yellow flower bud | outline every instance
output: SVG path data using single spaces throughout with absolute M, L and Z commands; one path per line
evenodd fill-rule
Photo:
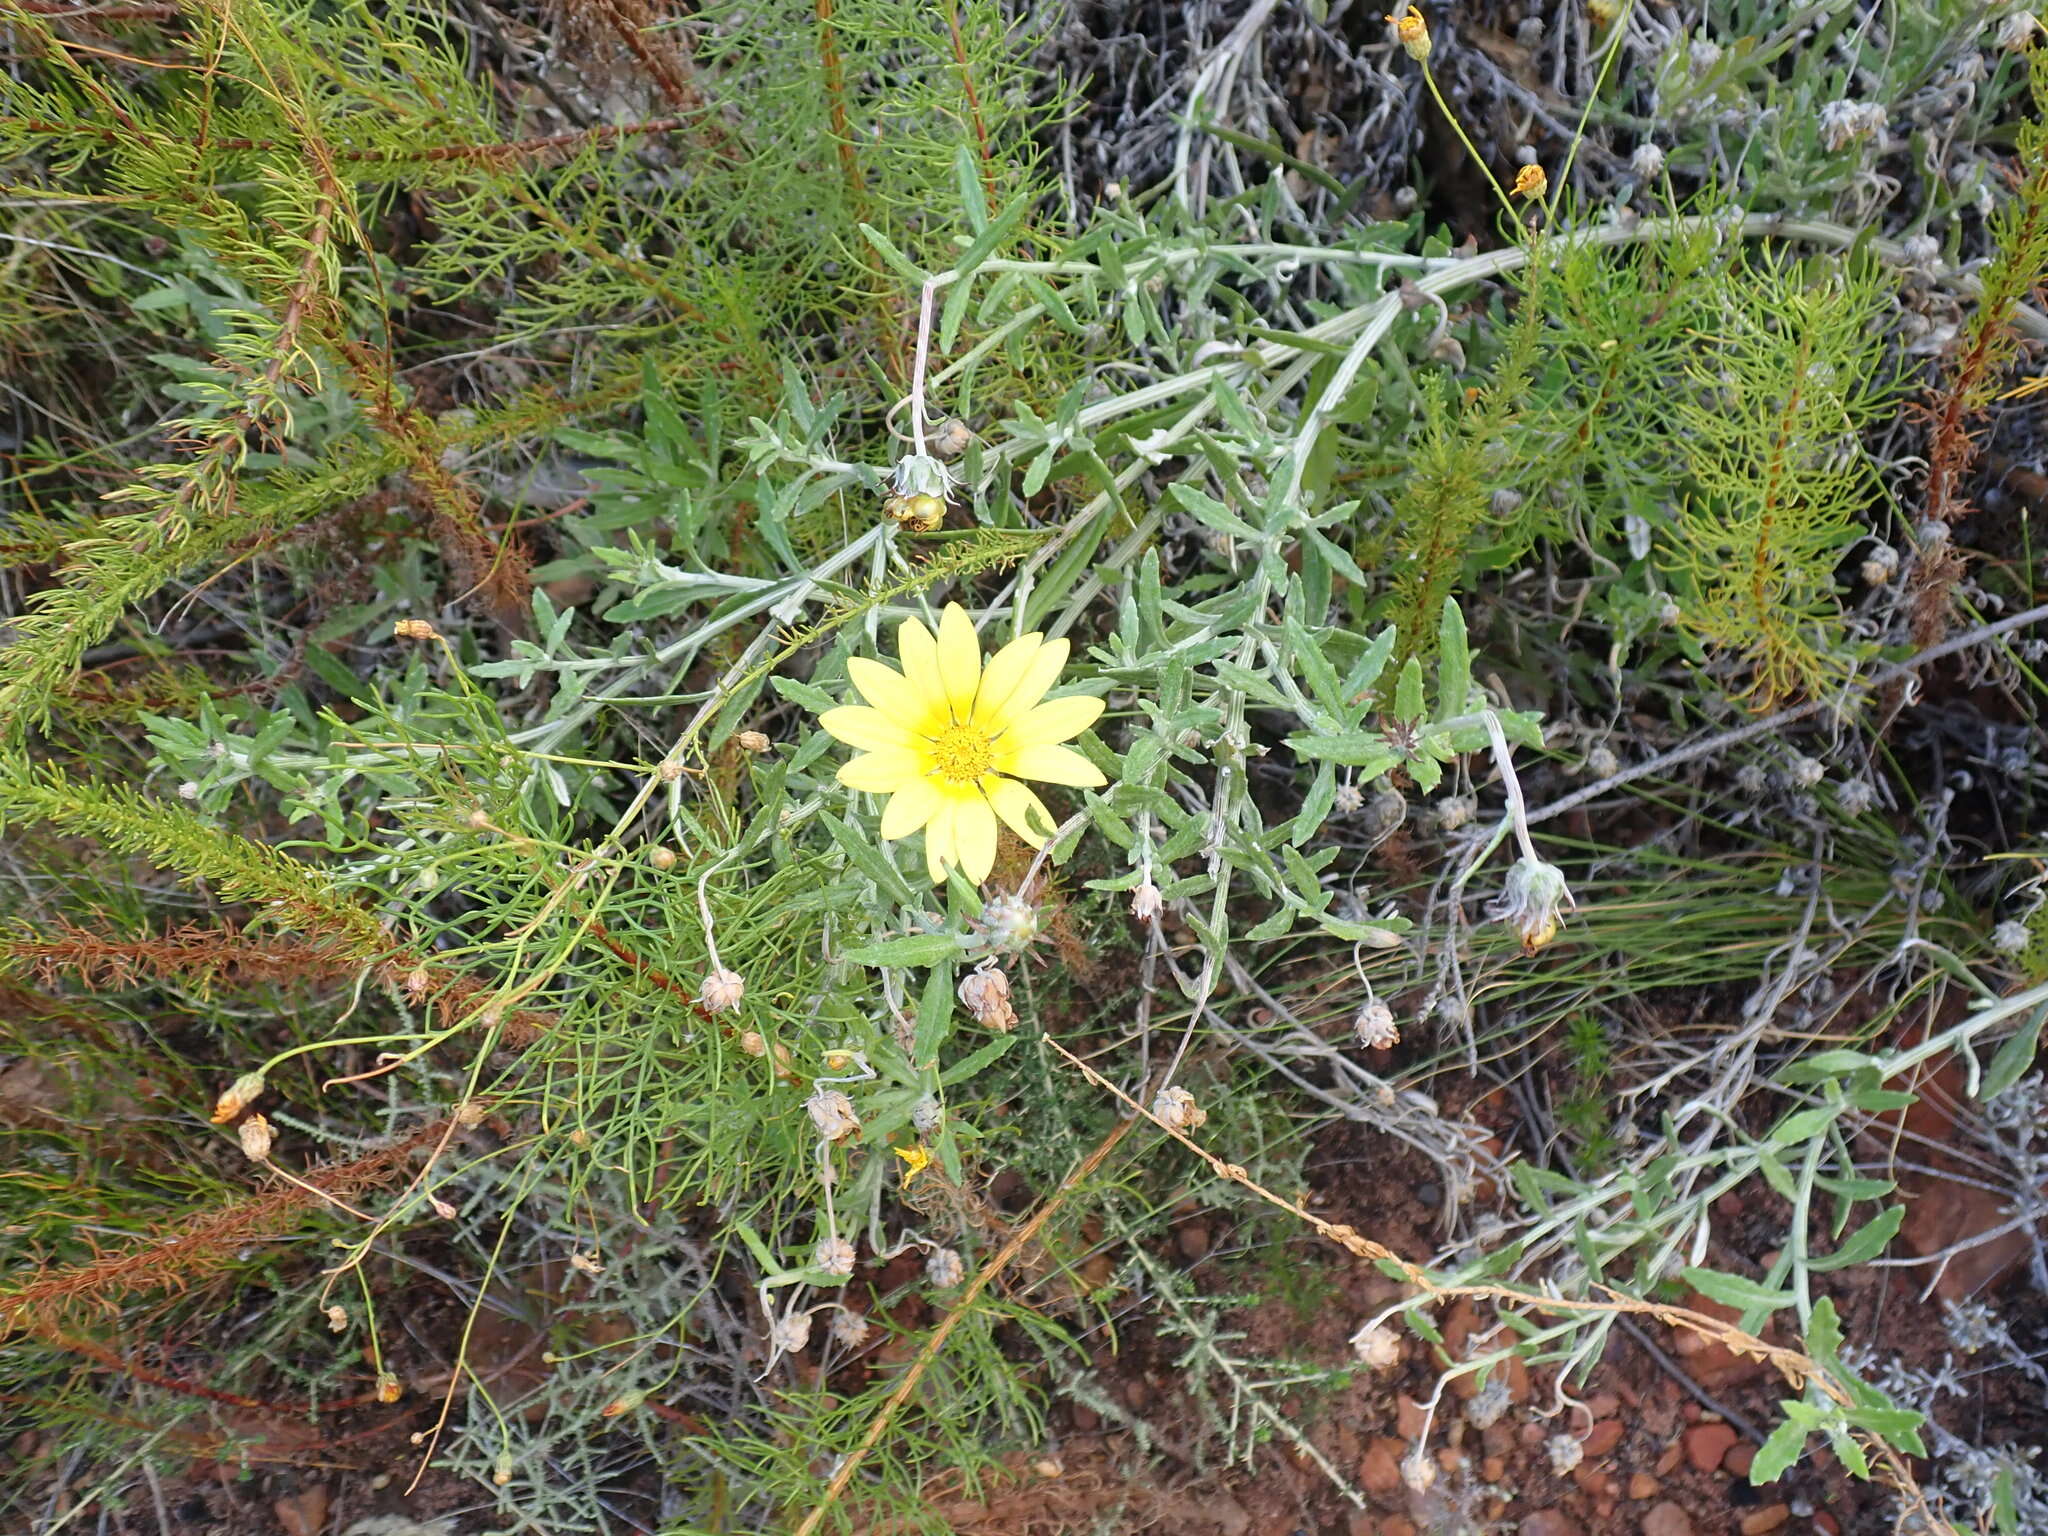
M 1418 62 L 1426 61 L 1431 52 L 1432 40 L 1425 20 L 1419 9 L 1409 8 L 1398 17 L 1390 15 L 1385 18 L 1395 29 L 1397 39 L 1410 58 Z
M 1541 165 L 1532 163 L 1520 167 L 1513 186 L 1514 195 L 1532 199 L 1543 197 L 1547 189 L 1547 177 Z

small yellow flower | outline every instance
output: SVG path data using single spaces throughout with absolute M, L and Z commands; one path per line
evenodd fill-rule
M 1419 9 L 1411 7 L 1398 16 L 1388 15 L 1385 20 L 1395 28 L 1397 38 L 1409 57 L 1418 62 L 1426 61 L 1431 51 L 1432 41 L 1425 19 Z
M 970 619 L 957 602 L 944 609 L 937 638 L 918 620 L 906 620 L 897 631 L 901 673 L 864 656 L 848 660 L 849 677 L 866 704 L 827 709 L 818 722 L 830 735 L 862 751 L 839 769 L 838 780 L 853 789 L 889 795 L 879 830 L 885 840 L 923 831 L 928 875 L 937 885 L 951 864 L 978 886 L 994 867 L 999 819 L 1031 847 L 1042 847 L 1055 822 L 1022 778 L 1076 787 L 1101 787 L 1107 780 L 1086 758 L 1062 744 L 1091 725 L 1104 708 L 1099 697 L 1073 696 L 1044 700 L 1069 656 L 1068 641 L 1028 633 L 984 660 Z
M 897 1146 L 892 1149 L 895 1155 L 904 1161 L 905 1165 L 902 1175 L 902 1185 L 907 1188 L 917 1175 L 930 1166 L 933 1160 L 931 1153 L 921 1142 L 907 1146 Z
M 1547 177 L 1541 165 L 1530 163 L 1522 166 L 1518 172 L 1513 187 L 1513 192 L 1519 196 L 1532 199 L 1542 197 L 1547 189 Z

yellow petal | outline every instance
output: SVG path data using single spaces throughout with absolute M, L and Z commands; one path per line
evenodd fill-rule
M 998 691 L 994 686 L 996 661 L 991 661 L 976 702 L 975 719 L 994 734 L 1038 702 L 1057 680 L 1069 654 L 1069 644 L 1064 638 L 1040 643 L 1018 669 L 1010 685 Z M 1024 642 L 1020 641 L 1007 648 L 997 659 Z
M 819 724 L 828 734 L 849 745 L 866 750 L 896 749 L 915 750 L 919 741 L 903 724 L 878 710 L 862 706 L 840 706 L 823 712 L 819 717 Z
M 919 693 L 901 673 L 869 658 L 852 656 L 847 663 L 849 679 L 868 703 L 900 725 L 912 731 L 924 732 L 936 727 L 939 722 L 933 718 L 937 699 Z
M 1023 841 L 1033 848 L 1042 847 L 1050 830 L 1057 825 L 1036 794 L 1017 780 L 991 775 L 983 779 L 982 786 L 994 811 Z
M 1096 767 L 1077 752 L 1064 746 L 1036 743 L 998 753 L 996 768 L 1002 773 L 1017 777 L 1077 787 L 1098 787 L 1106 783 L 1106 779 Z
M 996 858 L 998 829 L 996 815 L 986 799 L 978 795 L 971 801 L 962 801 L 953 808 L 954 847 L 959 866 L 970 882 L 978 886 L 988 878 Z
M 998 739 L 999 749 L 1062 742 L 1080 734 L 1101 715 L 1104 705 L 1100 698 L 1086 695 L 1072 695 L 1043 702 L 1014 717 Z
M 934 715 L 943 714 L 945 695 L 937 661 L 937 643 L 929 630 L 917 619 L 907 619 L 898 628 L 898 650 L 904 676 L 915 694 L 926 702 L 926 709 Z
M 981 656 L 978 637 L 964 608 L 957 603 L 949 603 L 942 614 L 937 644 L 937 663 L 952 721 L 962 723 L 970 720 L 981 675 Z
M 956 802 L 940 796 L 936 802 L 931 816 L 924 829 L 925 851 L 928 875 L 935 885 L 945 883 L 945 864 L 958 861 L 953 842 L 953 831 Z
M 926 825 L 939 805 L 940 798 L 929 782 L 920 777 L 897 788 L 885 807 L 878 834 L 886 841 L 907 837 Z
M 887 747 L 854 756 L 838 769 L 837 778 L 840 783 L 856 790 L 878 793 L 896 793 L 911 785 L 923 784 L 921 757 L 910 750 L 897 747 Z

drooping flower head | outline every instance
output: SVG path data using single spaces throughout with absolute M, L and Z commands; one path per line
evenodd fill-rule
M 1032 848 L 1041 847 L 1055 823 L 1023 778 L 1076 787 L 1099 787 L 1107 780 L 1084 756 L 1062 744 L 1090 726 L 1104 708 L 1099 697 L 1073 696 L 1045 700 L 1067 659 L 1069 642 L 1032 633 L 1015 640 L 984 661 L 972 623 L 960 604 L 946 606 L 936 638 L 920 621 L 907 619 L 897 631 L 901 673 L 867 657 L 848 660 L 849 678 L 866 703 L 825 710 L 819 723 L 830 735 L 862 751 L 839 769 L 838 781 L 854 789 L 889 795 L 879 830 L 885 840 L 924 832 L 927 870 L 934 883 L 942 883 L 949 863 L 978 886 L 994 868 L 999 818 Z

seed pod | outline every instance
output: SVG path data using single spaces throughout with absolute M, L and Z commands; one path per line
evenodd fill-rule
M 964 1265 L 960 1255 L 955 1250 L 945 1247 L 934 1247 L 928 1255 L 926 1262 L 926 1273 L 930 1284 L 943 1289 L 957 1285 L 964 1277 Z
M 745 981 L 737 973 L 721 967 L 708 972 L 699 984 L 698 997 L 703 1007 L 712 1014 L 736 1010 L 745 995 Z
M 756 754 L 768 752 L 773 744 L 770 738 L 764 733 L 757 730 L 748 730 L 738 733 L 736 740 L 739 746 L 745 751 Z
M 819 1088 L 806 1102 L 805 1108 L 818 1132 L 829 1141 L 837 1142 L 858 1131 L 860 1122 L 849 1097 L 839 1090 Z
M 1187 1089 L 1177 1086 L 1171 1086 L 1161 1090 L 1155 1097 L 1152 1107 L 1152 1114 L 1159 1122 L 1171 1129 L 1181 1131 L 1193 1130 L 1206 1123 L 1207 1115 Z

